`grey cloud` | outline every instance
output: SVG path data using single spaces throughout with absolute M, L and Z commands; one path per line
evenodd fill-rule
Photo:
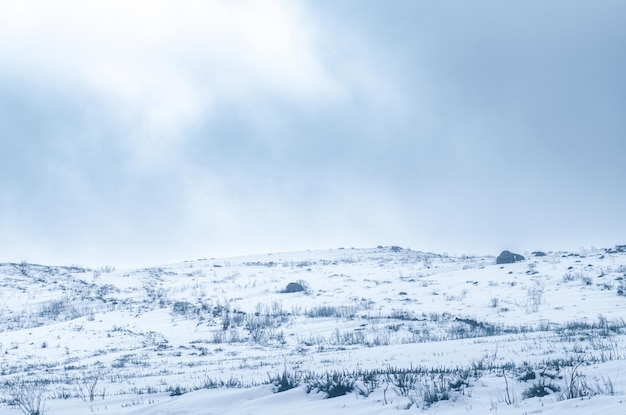
M 88 79 L 43 75 L 4 70 L 0 98 L 2 208 L 1 223 L 7 231 L 0 245 L 14 256 L 97 262 L 148 263 L 227 254 L 354 245 L 400 244 L 418 249 L 473 253 L 503 249 L 574 248 L 582 244 L 617 244 L 625 231 L 621 219 L 624 142 L 626 31 L 620 21 L 624 6 L 619 2 L 471 2 L 392 2 L 302 2 L 296 8 L 308 24 L 281 52 L 304 48 L 294 59 L 271 65 L 273 53 L 261 51 L 261 71 L 255 71 L 251 47 L 263 47 L 247 38 L 212 46 L 213 35 L 188 43 L 180 50 L 155 47 L 152 54 L 139 48 L 135 64 L 111 62 L 111 72 L 103 71 Z M 124 69 L 146 69 L 147 81 Z M 204 36 L 200 27 L 189 28 L 189 32 Z M 227 60 L 220 65 L 211 53 Z

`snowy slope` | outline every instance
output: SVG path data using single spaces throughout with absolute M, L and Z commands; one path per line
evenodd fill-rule
M 87 413 L 128 414 L 329 413 L 392 413 L 411 407 L 439 413 L 563 413 L 623 413 L 622 398 L 626 376 L 622 367 L 626 344 L 626 253 L 619 249 L 590 249 L 577 252 L 548 252 L 544 257 L 526 253 L 526 261 L 496 266 L 494 257 L 454 257 L 390 247 L 370 249 L 344 249 L 273 254 L 224 259 L 205 259 L 135 270 L 93 269 L 0 263 L 0 379 L 5 412 L 18 414 L 15 388 L 40 391 L 48 414 Z M 353 392 L 329 400 L 316 382 L 327 374 L 338 373 L 341 380 L 354 384 Z M 297 378 L 298 387 L 279 393 L 268 382 L 284 372 Z M 282 292 L 295 281 L 307 289 L 302 292 Z M 529 391 L 547 391 L 547 396 L 533 397 Z M 583 396 L 565 399 L 571 391 Z

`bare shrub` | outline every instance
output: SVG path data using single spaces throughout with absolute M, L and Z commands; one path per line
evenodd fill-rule
M 99 389 L 98 385 L 102 378 L 102 374 L 101 370 L 98 370 L 94 372 L 85 372 L 81 379 L 77 380 L 76 387 L 76 394 L 85 402 L 89 401 L 92 402 L 95 400 L 96 396 L 102 396 L 103 399 L 105 394 L 105 389 Z
M 538 312 L 540 307 L 543 302 L 543 289 L 539 285 L 528 290 L 528 296 L 527 311 L 530 313 L 534 313 Z
M 7 405 L 19 408 L 24 415 L 44 415 L 46 409 L 45 402 L 47 393 L 46 384 L 42 381 L 29 382 L 22 380 L 18 380 L 5 383 L 4 387 L 6 397 L 1 400 Z
M 434 377 L 427 381 L 423 381 L 418 389 L 422 397 L 423 405 L 425 408 L 436 402 L 450 399 L 450 383 L 446 381 L 443 375 L 439 375 L 438 379 Z

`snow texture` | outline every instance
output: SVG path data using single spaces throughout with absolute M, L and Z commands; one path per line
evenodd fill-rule
M 393 247 L 371 249 L 341 249 L 270 254 L 224 259 L 204 259 L 140 269 L 57 267 L 22 263 L 0 264 L 0 394 L 3 414 L 20 414 L 16 389 L 32 393 L 38 384 L 45 415 L 100 413 L 104 415 L 221 414 L 394 414 L 407 408 L 440 414 L 624 414 L 626 334 L 626 253 L 619 249 L 585 249 L 578 252 L 546 252 L 545 257 L 525 253 L 526 260 L 498 266 L 494 257 L 456 257 Z M 334 375 L 354 386 L 347 394 L 330 399 L 320 383 Z M 277 393 L 276 382 L 281 374 L 294 377 L 295 387 Z M 285 292 L 289 283 L 301 284 L 304 292 Z M 401 376 L 412 376 L 413 382 L 403 388 Z

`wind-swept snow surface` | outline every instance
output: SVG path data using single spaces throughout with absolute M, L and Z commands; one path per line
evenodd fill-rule
M 115 414 L 270 414 L 283 413 L 318 414 L 388 414 L 409 408 L 440 413 L 518 413 L 624 414 L 626 326 L 626 255 L 621 248 L 583 250 L 579 252 L 548 252 L 544 257 L 525 252 L 526 261 L 496 266 L 494 257 L 454 257 L 390 247 L 350 249 L 273 254 L 227 259 L 205 259 L 136 270 L 90 269 L 22 264 L 0 264 L 0 376 L 3 410 L 10 414 L 20 414 L 19 403 L 37 404 L 44 414 L 90 413 Z M 299 283 L 305 291 L 285 292 L 289 283 Z

